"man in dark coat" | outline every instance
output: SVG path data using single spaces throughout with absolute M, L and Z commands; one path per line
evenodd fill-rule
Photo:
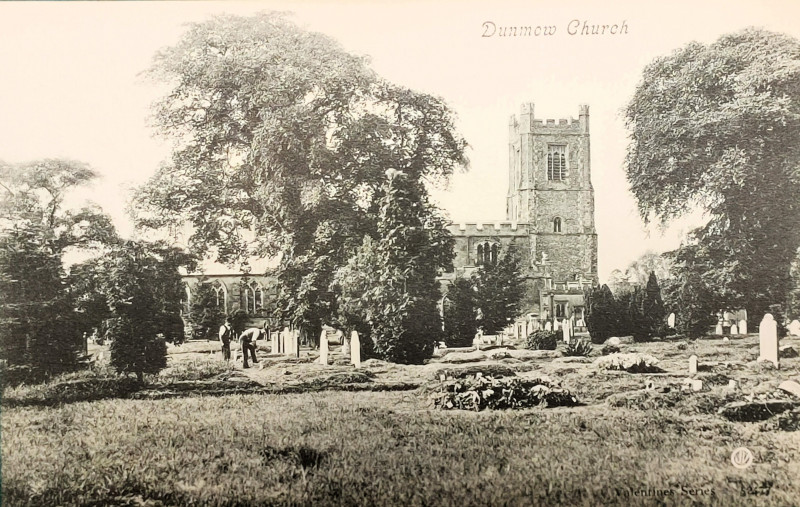
M 232 325 L 231 319 L 229 316 L 219 330 L 219 337 L 222 347 L 222 353 L 224 361 L 229 361 L 231 357 L 231 351 L 230 344 L 234 336 L 234 331 Z

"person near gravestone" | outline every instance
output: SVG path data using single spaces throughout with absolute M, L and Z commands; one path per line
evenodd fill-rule
M 231 353 L 230 344 L 232 339 L 234 335 L 234 331 L 232 325 L 232 319 L 229 317 L 227 317 L 224 324 L 220 327 L 219 332 L 219 337 L 221 344 L 222 353 L 224 361 L 229 361 L 231 357 Z
M 243 368 L 249 368 L 248 359 L 248 354 L 251 358 L 253 363 L 258 363 L 256 356 L 256 342 L 259 338 L 267 336 L 263 328 L 249 328 L 242 333 L 239 338 L 243 359 Z

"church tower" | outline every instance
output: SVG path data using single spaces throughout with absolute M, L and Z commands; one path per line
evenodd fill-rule
M 528 224 L 530 269 L 533 278 L 541 280 L 541 290 L 569 281 L 583 280 L 597 282 L 597 236 L 594 223 L 594 192 L 591 182 L 589 108 L 586 104 L 579 106 L 579 119 L 542 120 L 534 118 L 534 103 L 522 104 L 519 116 L 511 116 L 509 128 L 509 180 L 506 217 L 510 222 Z

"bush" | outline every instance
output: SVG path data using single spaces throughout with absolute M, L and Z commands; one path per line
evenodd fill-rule
M 477 306 L 473 283 L 468 279 L 459 277 L 455 279 L 448 289 L 444 305 L 444 319 L 445 341 L 448 347 L 467 347 L 472 345 L 477 329 Z
M 605 342 L 605 340 L 614 335 L 618 327 L 617 303 L 611 291 L 607 285 L 603 285 L 588 290 L 585 295 L 587 313 L 585 318 L 587 327 L 590 334 L 592 343 L 601 344 Z
M 555 350 L 559 341 L 563 339 L 561 330 L 555 331 L 537 330 L 527 336 L 526 344 L 526 348 L 534 350 Z
M 630 373 L 655 373 L 663 371 L 657 366 L 658 360 L 654 357 L 646 354 L 636 353 L 621 354 L 620 352 L 596 359 L 594 365 L 601 369 L 626 371 Z
M 436 408 L 470 410 L 524 408 L 539 406 L 551 407 L 560 406 L 573 406 L 578 404 L 577 398 L 567 391 L 547 379 L 523 379 L 516 377 L 497 379 L 490 377 L 480 377 L 471 379 L 463 379 L 445 383 L 441 391 L 435 392 L 432 396 L 433 403 Z
M 571 340 L 567 345 L 565 352 L 565 356 L 577 356 L 588 357 L 592 353 L 593 349 L 591 343 L 586 340 L 580 339 L 578 340 Z

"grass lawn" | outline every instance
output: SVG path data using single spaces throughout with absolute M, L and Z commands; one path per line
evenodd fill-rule
M 371 361 L 363 367 L 375 383 L 417 379 L 420 389 L 384 392 L 327 390 L 297 394 L 273 394 L 264 390 L 250 394 L 183 395 L 164 399 L 103 399 L 50 406 L 19 405 L 2 410 L 2 505 L 249 505 L 290 504 L 401 505 L 800 505 L 800 432 L 771 430 L 768 422 L 732 423 L 715 413 L 721 404 L 773 391 L 780 380 L 798 377 L 798 359 L 786 360 L 778 372 L 755 364 L 752 356 L 757 337 L 723 343 L 707 340 L 687 347 L 674 343 L 633 344 L 626 347 L 658 356 L 666 373 L 655 375 L 598 372 L 590 363 L 550 357 L 522 359 L 503 357 L 474 364 L 505 364 L 520 370 L 519 375 L 545 373 L 578 396 L 584 407 L 473 412 L 432 410 L 425 394 L 436 387 L 436 371 L 454 364 L 437 362 L 422 366 L 400 366 Z M 264 357 L 265 369 L 247 372 L 254 385 L 286 387 L 334 372 L 353 372 L 346 367 L 284 362 Z M 616 394 L 641 393 L 645 381 L 675 388 L 661 397 L 652 394 L 647 408 L 609 402 Z M 705 388 L 699 393 L 682 393 L 678 386 L 684 377 L 689 353 L 699 355 Z M 730 463 L 731 451 L 743 446 L 753 451 L 754 465 L 740 471 Z M 200 382 L 204 376 L 182 362 L 189 354 L 172 354 L 172 367 Z M 5 399 L 22 399 L 34 389 L 23 387 L 4 391 Z M 742 388 L 733 393 L 721 385 L 728 378 L 737 380 Z M 223 368 L 209 368 L 209 374 L 227 374 Z M 168 371 L 161 382 L 171 386 Z

